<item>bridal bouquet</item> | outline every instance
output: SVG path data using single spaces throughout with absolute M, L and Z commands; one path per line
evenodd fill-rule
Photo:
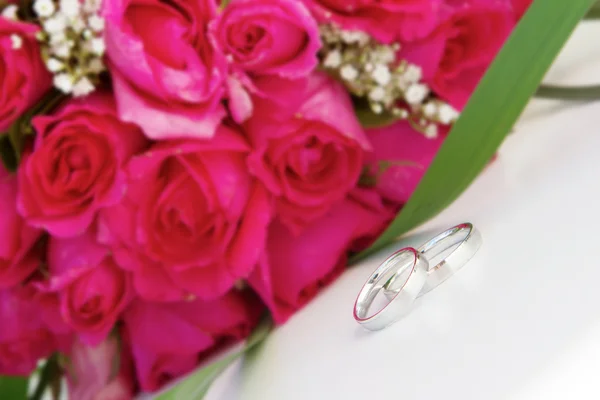
M 64 376 L 72 399 L 127 399 L 141 392 L 153 392 L 197 367 L 199 363 L 227 346 L 247 337 L 265 313 L 280 325 L 345 270 L 349 254 L 365 249 L 387 226 L 413 192 L 483 74 L 528 5 L 528 0 L 241 0 L 216 2 L 212 0 L 0 0 L 0 147 L 3 163 L 0 173 L 0 375 L 30 375 L 42 359 L 46 367 L 40 378 L 56 393 Z

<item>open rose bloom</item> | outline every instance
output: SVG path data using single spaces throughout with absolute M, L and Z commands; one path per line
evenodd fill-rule
M 412 194 L 487 67 L 530 2 L 525 0 L 172 0 L 33 0 L 32 15 L 18 2 L 0 2 L 0 140 L 11 148 L 16 132 L 21 142 L 0 167 L 0 356 L 0 375 L 30 375 L 40 359 L 48 359 L 63 372 L 72 399 L 121 400 L 162 389 L 220 352 L 246 339 L 264 316 L 281 325 L 345 271 L 350 255 L 368 247 L 383 231 Z M 365 103 L 372 114 L 393 113 L 395 122 L 373 129 L 363 128 L 354 107 Z

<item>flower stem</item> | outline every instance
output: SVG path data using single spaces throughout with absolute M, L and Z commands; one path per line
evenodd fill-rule
M 49 358 L 44 366 L 40 372 L 40 378 L 38 383 L 33 394 L 29 398 L 29 400 L 41 400 L 47 389 L 51 389 L 55 398 L 57 397 L 55 382 L 61 377 L 61 368 L 58 362 L 58 357 L 56 353 Z
M 541 98 L 575 101 L 587 101 L 600 100 L 600 85 L 584 86 L 572 86 L 572 87 L 552 85 L 541 85 L 534 96 Z

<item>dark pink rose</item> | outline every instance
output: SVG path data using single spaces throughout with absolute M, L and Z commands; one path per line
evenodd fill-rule
M 111 245 L 118 264 L 134 273 L 136 289 L 139 295 L 149 300 L 180 300 L 194 294 L 206 299 L 222 295 L 232 288 L 236 280 L 248 276 L 262 251 L 271 209 L 266 191 L 249 174 L 245 163 L 249 148 L 241 135 L 229 128 L 221 126 L 211 141 L 190 140 L 166 141 L 157 143 L 145 153 L 133 158 L 129 164 L 130 184 L 126 199 L 120 204 L 103 212 L 100 224 L 99 237 L 102 242 Z
M 130 276 L 125 272 L 116 266 L 110 255 L 109 250 L 95 242 L 95 236 L 93 232 L 88 232 L 83 235 L 68 239 L 50 238 L 48 250 L 48 257 L 49 279 L 46 285 L 49 291 L 58 292 L 61 316 L 68 326 L 72 328 L 86 344 L 95 345 L 101 342 L 106 338 L 120 315 L 132 298 L 132 285 Z
M 64 349 L 65 343 L 50 330 L 44 323 L 37 303 L 32 293 L 32 287 L 19 287 L 0 291 L 0 319 L 2 323 L 2 329 L 0 329 L 0 375 L 11 375 L 28 376 L 36 367 L 38 360 L 49 356 L 56 351 Z
M 366 130 L 366 132 L 373 147 L 373 152 L 368 155 L 367 159 L 370 175 L 375 178 L 375 188 L 385 200 L 399 206 L 407 202 L 430 165 L 446 137 L 446 132 L 441 132 L 437 139 L 428 139 L 423 134 L 418 132 L 405 120 L 386 127 Z
M 311 224 L 298 236 L 276 220 L 270 227 L 266 251 L 254 272 L 249 279 L 249 283 L 259 294 L 272 313 L 274 320 L 280 325 L 310 300 L 325 286 L 339 276 L 346 267 L 348 249 L 356 250 L 356 242 L 365 244 L 378 235 L 393 216 L 393 212 L 381 202 L 380 198 L 374 193 L 360 193 L 368 190 L 364 189 L 335 205 L 328 214 Z
M 515 19 L 510 0 L 454 0 L 451 5 L 445 5 L 443 9 L 443 19 L 439 26 L 425 39 L 403 46 L 399 56 L 422 67 L 424 80 L 429 83 L 435 92 L 457 108 L 462 109 L 495 56 L 515 25 Z
M 443 0 L 302 0 L 322 23 L 335 23 L 347 30 L 356 30 L 365 32 L 386 44 L 400 39 L 402 43 L 424 37 L 432 31 L 438 22 L 438 13 Z
M 255 297 L 237 292 L 231 292 L 215 300 L 209 301 L 187 301 L 175 303 L 149 303 L 137 300 L 127 311 L 124 318 L 128 340 L 131 344 L 135 363 L 138 381 L 143 391 L 155 391 L 170 381 L 190 371 L 197 366 L 202 354 L 206 354 L 209 350 L 246 338 L 257 323 L 263 308 Z
M 17 181 L 16 176 L 10 175 L 0 163 L 0 285 L 0 289 L 15 285 L 22 281 L 34 271 L 40 264 L 39 252 L 34 247 L 41 233 L 38 229 L 28 226 L 17 212 L 16 204 L 17 194 Z
M 136 126 L 118 121 L 112 98 L 105 94 L 96 94 L 81 100 L 72 100 L 54 115 L 37 117 L 32 121 L 37 133 L 34 150 L 26 153 L 19 170 L 19 183 L 18 210 L 32 226 L 46 228 L 53 236 L 64 237 L 77 236 L 85 231 L 95 218 L 98 209 L 119 203 L 126 189 L 126 175 L 123 171 L 124 165 L 134 153 L 142 149 L 145 143 L 143 136 Z
M 129 400 L 134 398 L 135 383 L 134 383 L 132 358 L 125 344 L 115 335 L 111 335 L 95 347 L 90 346 L 78 341 L 74 343 L 69 353 L 69 366 L 67 374 L 68 391 L 70 398 L 80 400 Z M 120 361 L 117 365 L 114 360 Z
M 282 222 L 297 232 L 306 224 L 325 214 L 333 204 L 342 200 L 355 185 L 361 172 L 364 153 L 370 146 L 354 113 L 348 94 L 339 83 L 321 74 L 312 75 L 303 91 L 289 98 L 287 107 L 276 106 L 271 101 L 258 100 L 256 111 L 245 127 L 254 149 L 248 160 L 250 171 L 259 178 L 275 197 L 277 210 Z
M 518 20 L 520 20 L 523 16 L 532 3 L 534 1 L 532 0 L 511 0 L 516 18 Z
M 290 78 L 296 78 L 308 75 L 317 65 L 318 61 L 316 55 L 320 47 L 319 31 L 317 24 L 303 4 L 295 0 L 232 0 L 217 18 L 213 30 L 219 46 L 230 59 L 234 67 L 249 73 L 262 74 L 274 74 Z
M 51 76 L 44 66 L 35 34 L 39 29 L 38 25 L 14 21 L 0 17 L 0 134 L 4 131 L 25 111 L 37 102 L 51 86 Z
M 212 137 L 225 112 L 221 102 L 224 92 L 224 80 L 226 76 L 226 63 L 224 57 L 213 48 L 207 36 L 208 22 L 216 16 L 216 6 L 213 0 L 182 1 L 178 0 L 167 2 L 156 0 L 107 0 L 103 4 L 106 21 L 105 38 L 120 116 L 123 120 L 133 122 L 142 127 L 146 135 L 154 140 L 178 137 Z

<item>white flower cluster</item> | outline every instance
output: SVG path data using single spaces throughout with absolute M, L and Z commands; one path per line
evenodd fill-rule
M 458 112 L 450 105 L 435 97 L 428 86 L 422 82 L 422 73 L 421 68 L 404 60 L 398 62 L 396 54 L 400 48 L 399 44 L 388 45 L 379 43 L 364 32 L 343 30 L 333 24 L 321 25 L 321 36 L 323 43 L 321 54 L 321 65 L 329 72 L 338 76 L 352 94 L 367 101 L 372 111 L 377 114 L 388 113 L 397 118 L 408 120 L 417 130 L 432 138 L 438 136 L 438 124 L 445 125 L 452 124 L 459 116 Z
M 105 45 L 102 35 L 104 28 L 104 19 L 98 15 L 101 5 L 100 0 L 60 0 L 56 2 L 52 0 L 34 0 L 33 8 L 40 21 L 42 28 L 38 38 L 42 44 L 42 53 L 47 69 L 54 74 L 54 86 L 65 94 L 71 94 L 76 97 L 87 95 L 95 90 L 95 86 L 99 79 L 99 74 L 105 70 L 103 59 L 105 51 Z

